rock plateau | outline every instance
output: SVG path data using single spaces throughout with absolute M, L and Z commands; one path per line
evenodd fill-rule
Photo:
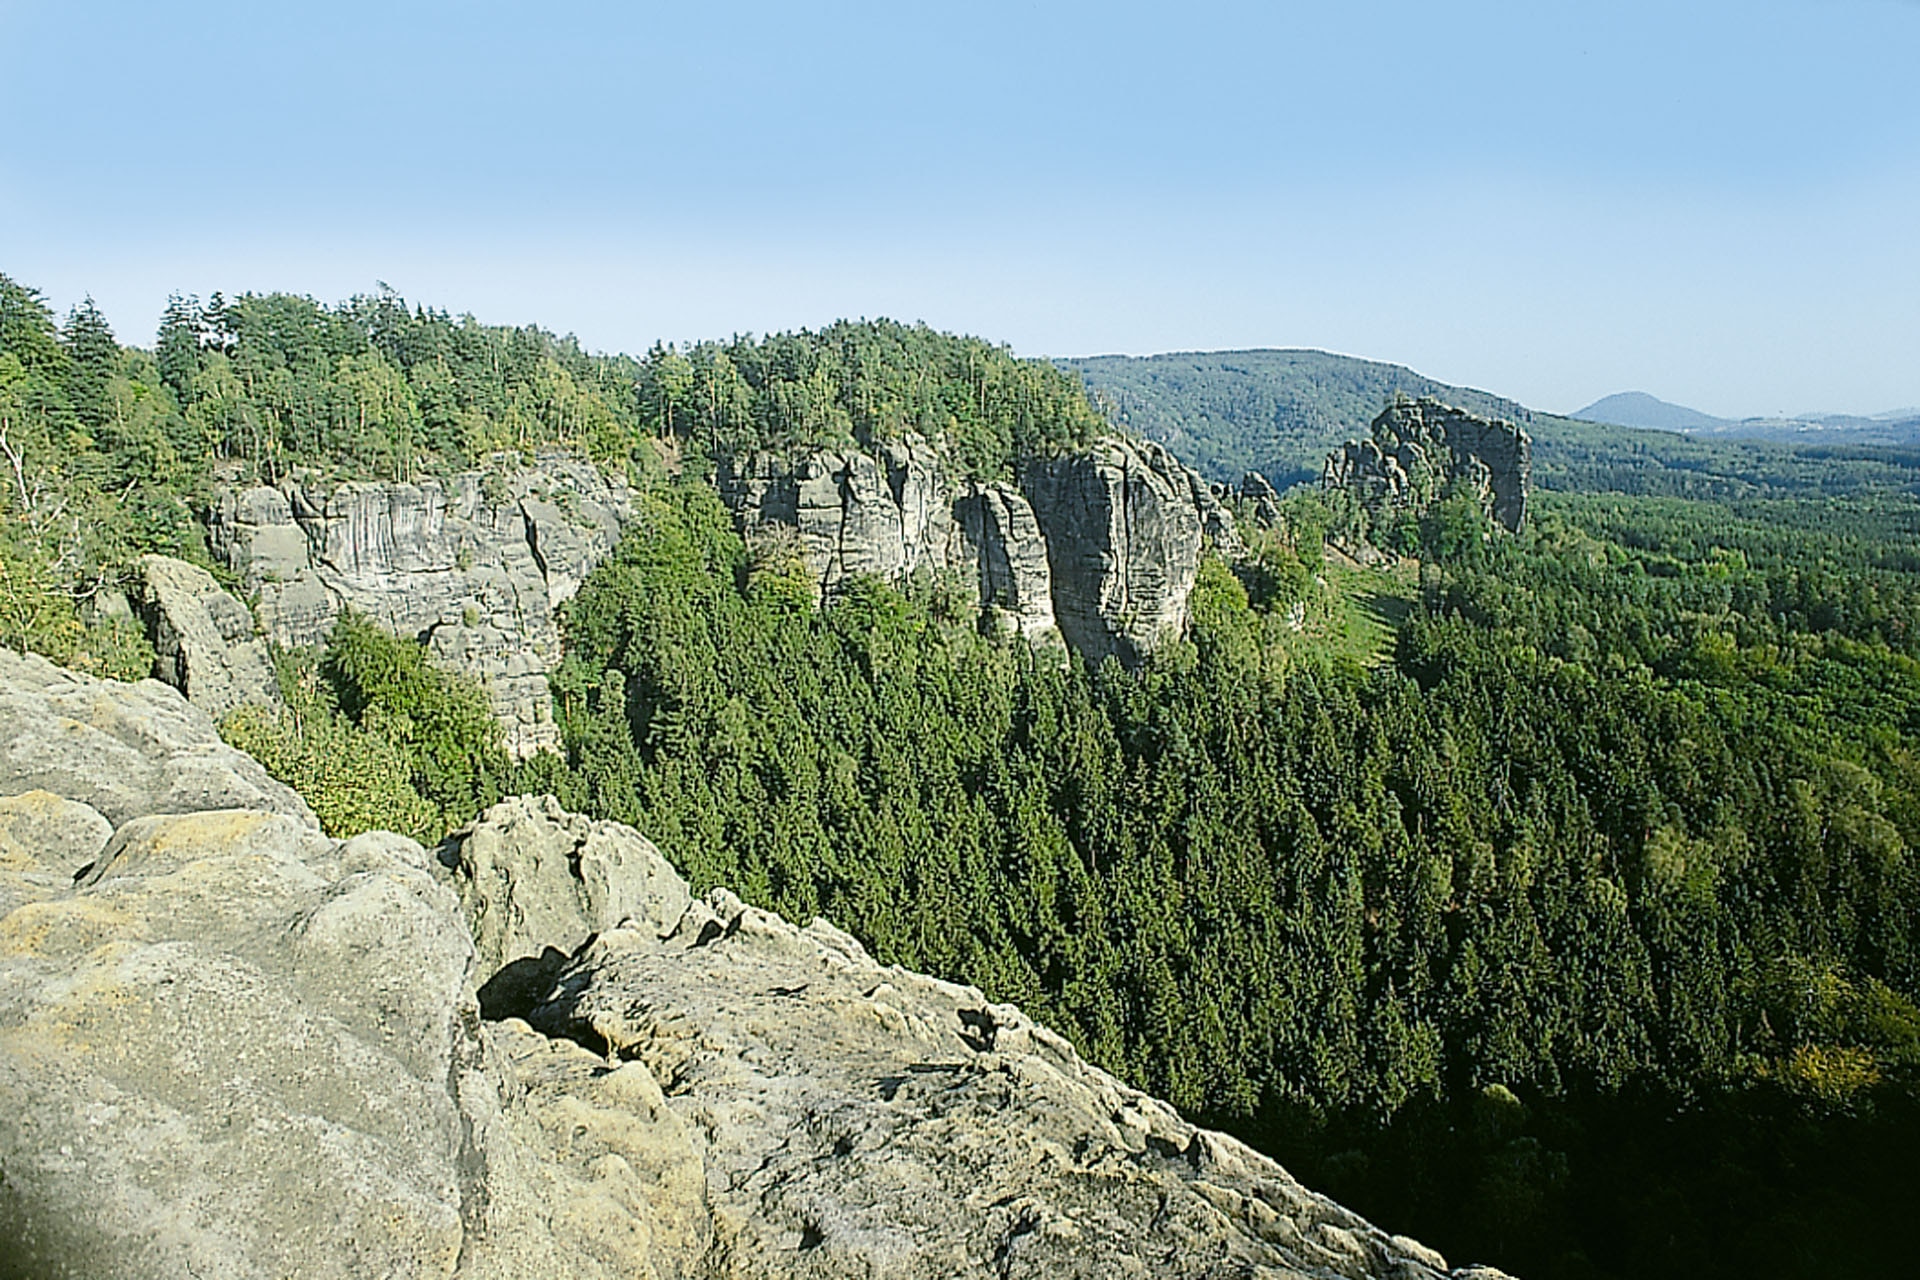
M 1015 481 L 982 482 L 963 478 L 938 447 L 913 435 L 875 450 L 820 451 L 795 457 L 759 453 L 723 466 L 718 479 L 722 496 L 748 535 L 774 527 L 792 528 L 824 600 L 858 574 L 872 574 L 896 583 L 919 574 L 954 574 L 983 613 L 1034 639 L 1056 628 L 1067 645 L 1094 663 L 1112 654 L 1130 665 L 1182 628 L 1201 555 L 1210 548 L 1229 555 L 1242 554 L 1231 516 L 1205 483 L 1158 444 L 1115 438 L 1103 439 L 1084 452 L 1024 463 Z
M 257 600 L 255 613 L 264 636 L 287 647 L 319 643 L 345 608 L 363 613 L 397 634 L 423 639 L 438 662 L 479 679 L 506 729 L 508 749 L 520 757 L 558 743 L 546 677 L 561 657 L 555 611 L 615 544 L 632 511 L 625 482 L 605 476 L 584 460 L 553 454 L 527 466 L 505 461 L 496 468 L 414 483 L 346 482 L 324 492 L 294 483 L 227 493 L 209 514 L 209 542 Z

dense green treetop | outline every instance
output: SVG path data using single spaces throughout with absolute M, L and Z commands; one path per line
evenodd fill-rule
M 964 472 L 977 477 L 1005 477 L 1018 460 L 1082 447 L 1107 428 L 1075 380 L 1041 361 L 1018 359 L 1005 347 L 893 321 L 841 321 L 823 329 L 695 344 L 683 351 L 659 346 L 647 356 L 639 385 L 644 418 L 653 432 L 683 436 L 715 457 L 764 450 L 871 447 L 914 433 L 947 443 Z
M 1259 350 L 1138 357 L 1106 356 L 1059 361 L 1082 379 L 1113 420 L 1170 448 L 1214 481 L 1237 482 L 1246 470 L 1259 470 L 1280 487 L 1318 481 L 1327 453 L 1346 440 L 1366 439 L 1371 421 L 1396 395 L 1433 396 L 1468 411 L 1520 424 L 1534 437 L 1534 482 L 1543 489 L 1708 499 L 1833 495 L 1893 489 L 1911 493 L 1920 479 L 1920 452 L 1854 443 L 1731 441 L 1592 423 L 1534 411 L 1484 392 L 1441 384 L 1400 366 L 1315 351 Z
M 962 473 L 1006 478 L 1019 460 L 1081 447 L 1108 428 L 1074 377 L 985 341 L 882 320 L 680 346 L 659 343 L 642 357 L 594 354 L 537 326 L 492 326 L 406 301 L 387 288 L 331 306 L 290 294 L 170 298 L 151 351 L 119 345 L 104 315 L 87 299 L 60 324 L 37 291 L 0 274 L 0 568 L 13 588 L 0 615 L 0 640 L 38 646 L 69 660 L 126 647 L 115 637 L 87 635 L 75 607 L 129 572 L 138 554 L 153 550 L 208 562 L 194 511 L 216 482 L 413 478 L 481 465 L 500 455 L 559 447 L 637 476 L 666 458 L 701 471 L 720 458 L 756 451 L 878 447 L 912 433 L 943 443 Z
M 702 888 L 721 883 L 796 917 L 825 913 L 889 960 L 976 983 L 1058 1025 L 1099 1063 L 1258 1144 L 1394 1228 L 1537 1277 L 1887 1274 L 1905 1257 L 1884 1224 L 1912 1202 L 1920 1091 L 1920 460 L 1897 451 L 1738 446 L 1533 417 L 1536 472 L 1548 487 L 1518 536 L 1489 537 L 1475 507 L 1443 503 L 1404 530 L 1401 578 L 1322 559 L 1321 533 L 1342 520 L 1336 495 L 1289 494 L 1243 563 L 1201 565 L 1189 633 L 1135 672 L 1056 660 L 964 625 L 937 581 L 903 591 L 865 580 L 822 609 L 782 541 L 743 542 L 712 487 L 641 470 L 655 447 L 684 463 L 760 449 L 875 448 L 913 432 L 940 440 L 978 476 L 1085 442 L 1106 426 L 1072 375 L 983 342 L 880 321 L 603 357 L 536 328 L 492 328 L 376 294 L 333 307 L 282 294 L 171 303 L 152 352 L 121 346 L 90 302 L 58 320 L 35 291 L 0 276 L 0 640 L 125 675 L 141 670 L 139 646 L 109 626 L 81 627 L 76 607 L 144 549 L 205 558 L 191 507 L 211 477 L 406 476 L 554 445 L 638 470 L 633 527 L 565 609 L 566 660 L 551 678 L 565 751 L 510 765 L 479 693 L 429 666 L 420 646 L 348 617 L 323 653 L 289 659 L 284 713 L 240 715 L 225 730 L 313 797 L 329 831 L 396 825 L 431 840 L 501 793 L 533 789 L 646 830 Z M 1408 583 L 1384 651 L 1314 651 L 1297 622 L 1331 590 L 1316 578 Z M 1314 374 L 1363 429 L 1381 400 L 1300 352 L 1233 377 Z M 1277 391 L 1207 401 L 1251 406 L 1268 446 L 1284 442 Z M 1182 359 L 1224 380 L 1247 355 Z M 1244 423 L 1221 414 L 1222 450 Z

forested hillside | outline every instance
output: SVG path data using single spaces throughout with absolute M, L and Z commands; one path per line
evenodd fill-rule
M 1237 482 L 1247 470 L 1259 470 L 1281 489 L 1302 480 L 1317 480 L 1326 454 L 1347 439 L 1365 439 L 1367 424 L 1394 395 L 1432 396 L 1480 415 L 1528 423 L 1532 415 L 1516 403 L 1476 390 L 1448 386 L 1396 365 L 1308 350 L 1252 350 L 1232 352 L 1184 353 L 1144 357 L 1104 356 L 1060 360 L 1060 366 L 1080 376 L 1114 421 L 1173 449 L 1184 461 L 1218 482 Z
M 1517 422 L 1534 437 L 1534 482 L 1547 489 L 1712 499 L 1812 493 L 1831 494 L 1900 481 L 1899 472 L 1912 470 L 1911 437 L 1897 434 L 1912 424 L 1884 423 L 1871 432 L 1779 433 L 1767 440 L 1711 438 L 1593 423 L 1532 410 L 1485 392 L 1438 383 L 1400 366 L 1313 351 L 1258 350 L 1135 357 L 1105 356 L 1058 361 L 1081 378 L 1112 420 L 1168 445 L 1215 482 L 1237 483 L 1246 470 L 1259 470 L 1280 487 L 1318 481 L 1327 454 L 1345 441 L 1366 439 L 1370 421 L 1396 393 L 1433 397 L 1478 414 Z
M 120 346 L 90 306 L 58 324 L 32 292 L 6 281 L 0 332 L 0 424 L 6 443 L 4 642 L 137 672 L 140 639 L 86 614 L 85 597 L 142 548 L 197 553 L 193 503 L 218 476 L 405 475 L 548 445 L 582 450 L 634 474 L 638 518 L 567 608 L 567 658 L 552 680 L 566 751 L 509 764 L 473 690 L 425 666 L 419 646 L 347 617 L 325 652 L 286 656 L 287 716 L 230 720 L 225 730 L 306 792 L 331 831 L 390 825 L 433 837 L 498 795 L 528 788 L 644 829 L 702 889 L 721 882 L 798 919 L 824 913 L 888 960 L 977 984 L 1062 1029 L 1100 1064 L 1267 1149 L 1309 1181 L 1394 1229 L 1535 1278 L 1888 1275 L 1907 1265 L 1902 1216 L 1920 1196 L 1920 859 L 1920 459 L 1906 453 L 1735 446 L 1533 418 L 1542 493 L 1513 537 L 1456 504 L 1411 524 L 1394 574 L 1320 562 L 1329 509 L 1297 494 L 1242 564 L 1205 562 L 1188 634 L 1132 673 L 979 633 L 938 578 L 904 591 L 866 579 L 822 610 L 789 541 L 740 538 L 696 461 L 720 451 L 940 435 L 977 475 L 1086 440 L 1102 423 L 1067 375 L 981 342 L 876 322 L 604 358 L 537 329 L 495 329 L 377 296 L 330 308 L 284 295 L 174 306 L 153 353 Z M 1377 650 L 1323 646 L 1298 620 L 1371 573 L 1403 595 Z M 1338 393 L 1361 424 L 1380 408 L 1357 383 Z

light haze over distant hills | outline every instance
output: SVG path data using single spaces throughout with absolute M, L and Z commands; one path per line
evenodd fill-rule
M 1570 415 L 1575 418 L 1621 426 L 1679 431 L 1706 430 L 1730 424 L 1731 420 L 1718 418 L 1687 407 L 1670 403 L 1643 392 L 1634 391 L 1609 395 Z
M 1815 412 L 1789 417 L 1720 418 L 1637 391 L 1612 394 L 1570 415 L 1574 418 L 1616 426 L 1746 438 L 1802 440 L 1822 436 L 1852 444 L 1912 445 L 1920 442 L 1920 409 L 1897 410 L 1866 416 Z
M 31 122 L 0 148 L 0 269 L 45 291 L 60 314 L 92 295 L 124 341 L 149 342 L 169 294 L 287 290 L 334 303 L 387 280 L 408 297 L 455 299 L 488 324 L 533 318 L 597 351 L 882 315 L 1007 342 L 1023 355 L 1306 347 L 1371 354 L 1535 405 L 1581 404 L 1606 390 L 1642 387 L 1735 417 L 1812 406 L 1861 414 L 1920 402 L 1913 338 L 1920 330 L 1920 96 L 1910 91 L 1920 5 L 1879 0 L 1626 0 L 1606 5 L 1385 1 L 1370 5 L 985 3 L 958 19 L 946 5 L 737 3 L 726 10 L 581 0 L 534 21 L 502 4 L 165 5 L 104 0 L 96 4 L 0 3 L 0 112 Z M 129 145 L 128 123 L 187 102 L 153 145 Z M 217 140 L 200 134 L 198 86 L 216 86 Z

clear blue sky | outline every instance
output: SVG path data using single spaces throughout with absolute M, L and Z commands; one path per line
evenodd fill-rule
M 606 350 L 883 314 L 1002 339 L 1028 355 L 1307 345 L 1383 359 L 1564 411 L 1616 390 L 1641 389 L 1721 415 L 1920 406 L 1920 4 L 1910 0 L 1267 4 L 895 3 L 679 4 L 329 3 L 324 5 L 0 0 L 0 269 L 67 306 L 91 292 L 125 340 L 149 342 L 167 293 L 285 289 L 334 301 L 387 280 L 407 296 L 497 322 L 538 322 Z

